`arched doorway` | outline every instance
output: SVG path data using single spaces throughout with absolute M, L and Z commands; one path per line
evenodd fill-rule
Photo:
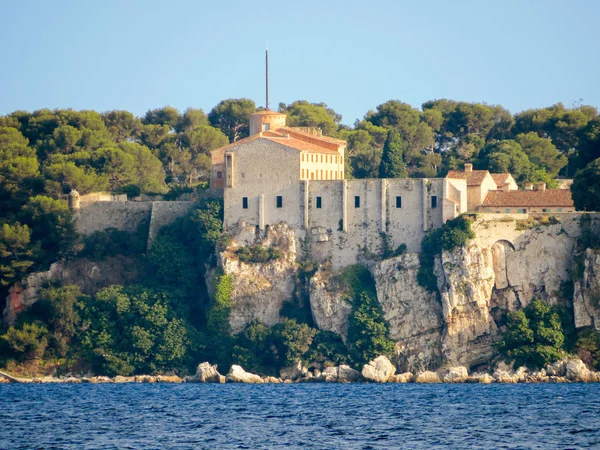
M 491 248 L 493 265 L 495 277 L 495 289 L 503 289 L 509 287 L 509 282 L 507 274 L 507 259 L 508 253 L 515 251 L 513 244 L 506 240 L 499 240 L 493 244 Z

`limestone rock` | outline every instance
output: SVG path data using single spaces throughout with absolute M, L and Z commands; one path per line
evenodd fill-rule
M 488 384 L 492 383 L 496 381 L 494 377 L 487 373 L 473 373 L 468 379 L 467 381 L 473 383 L 477 383 Z
M 363 378 L 368 381 L 383 383 L 387 382 L 390 378 L 395 372 L 395 368 L 386 356 L 379 356 L 373 360 L 363 366 L 362 373 Z
M 398 369 L 408 371 L 418 371 L 440 366 L 441 360 L 442 308 L 434 293 L 429 292 L 419 285 L 417 278 L 420 265 L 418 253 L 409 253 L 378 262 L 372 271 L 376 285 L 377 297 L 382 307 L 384 315 L 390 326 L 390 338 L 397 341 L 396 350 L 397 357 L 395 361 Z
M 2 376 L 0 376 L 0 384 L 3 384 L 10 383 L 10 380 L 9 379 Z
M 183 381 L 179 376 L 175 375 L 160 375 L 156 377 L 156 382 L 159 383 L 182 383 Z
M 361 374 L 356 370 L 347 365 L 340 365 L 338 369 L 338 377 L 337 381 L 342 383 L 355 382 L 360 380 Z
M 115 383 L 130 383 L 135 382 L 135 377 L 131 376 L 115 376 L 112 381 Z
M 406 373 L 398 374 L 394 375 L 390 381 L 390 382 L 399 383 L 408 383 L 413 381 L 414 377 L 413 373 L 409 372 L 404 372 Z
M 232 365 L 226 377 L 227 382 L 240 383 L 245 383 L 256 384 L 263 383 L 263 379 L 258 375 L 246 372 L 241 366 L 237 365 Z
M 321 373 L 319 377 L 320 380 L 327 382 L 337 382 L 338 380 L 339 372 L 339 368 L 337 367 L 326 367 Z
M 230 324 L 233 333 L 237 333 L 243 330 L 248 323 L 257 320 L 268 326 L 275 325 L 281 321 L 280 312 L 283 302 L 291 298 L 295 290 L 296 258 L 296 235 L 294 230 L 285 223 L 281 223 L 270 226 L 265 237 L 256 242 L 254 227 L 242 227 L 235 233 L 231 242 L 227 249 L 218 255 L 219 265 L 225 274 L 231 275 L 233 288 L 231 302 Z M 282 256 L 278 259 L 263 263 L 249 263 L 241 262 L 235 254 L 235 250 L 242 246 L 252 245 L 257 243 L 265 247 L 274 247 L 280 250 Z M 208 276 L 209 289 L 212 282 Z
M 424 371 L 417 375 L 415 381 L 417 383 L 441 383 L 441 380 L 437 373 L 430 371 Z
M 311 311 L 315 322 L 320 330 L 331 331 L 341 336 L 344 342 L 346 338 L 348 329 L 348 319 L 352 309 L 351 305 L 345 298 L 348 293 L 342 282 L 340 275 L 332 273 L 330 263 L 325 263 L 320 268 L 311 279 L 309 285 Z
M 589 370 L 583 361 L 579 359 L 567 361 L 566 368 L 566 378 L 571 381 L 578 382 L 591 382 L 595 381 L 595 374 Z
M 277 384 L 282 382 L 282 379 L 280 378 L 275 377 L 271 376 L 265 376 L 267 377 L 263 377 L 263 379 L 264 383 L 268 383 Z
M 591 249 L 587 249 L 584 256 L 584 272 L 582 278 L 574 282 L 574 289 L 573 304 L 575 325 L 577 328 L 591 326 L 600 332 L 600 251 Z
M 308 372 L 307 368 L 303 366 L 301 361 L 298 361 L 292 366 L 280 369 L 280 376 L 282 380 L 288 380 L 288 379 L 293 381 L 297 380 L 306 376 Z
M 90 383 L 112 383 L 113 381 L 112 379 L 106 376 L 94 376 L 96 377 L 91 377 L 89 380 Z
M 566 375 L 566 371 L 567 361 L 565 360 L 559 360 L 552 364 L 546 366 L 545 370 L 547 375 L 550 376 L 564 377 Z
M 217 365 L 212 365 L 208 362 L 204 362 L 198 365 L 196 372 L 194 376 L 190 381 L 203 383 L 207 382 L 212 383 L 219 383 L 221 376 L 217 370 Z
M 466 367 L 463 366 L 451 367 L 443 376 L 442 379 L 444 383 L 462 383 L 468 380 L 468 371 Z
M 139 375 L 134 377 L 134 381 L 137 383 L 156 383 L 157 381 L 157 377 L 146 375 Z

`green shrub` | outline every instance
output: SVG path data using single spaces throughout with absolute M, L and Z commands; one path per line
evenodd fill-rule
M 241 262 L 248 263 L 264 263 L 281 258 L 282 254 L 279 249 L 272 247 L 265 247 L 258 244 L 248 247 L 242 247 L 236 250 L 235 254 Z
M 306 359 L 309 365 L 321 368 L 332 366 L 337 366 L 348 363 L 349 359 L 348 354 L 348 349 L 339 335 L 330 331 L 318 330 L 314 337 L 310 349 L 306 355 Z
M 577 356 L 585 363 L 592 367 L 596 370 L 600 370 L 600 334 L 596 330 L 583 330 L 580 335 L 575 346 Z
M 18 327 L 11 326 L 1 338 L 6 344 L 11 354 L 20 360 L 32 360 L 41 358 L 45 352 L 48 342 L 47 337 L 48 331 L 43 323 L 24 323 Z
M 535 300 L 524 309 L 508 314 L 507 329 L 497 347 L 503 355 L 514 361 L 514 367 L 525 366 L 533 369 L 537 369 L 554 362 L 565 355 L 565 337 L 560 315 L 556 308 L 552 308 L 545 302 L 541 300 Z
M 100 261 L 113 256 L 121 255 L 128 256 L 140 255 L 146 251 L 147 232 L 148 224 L 142 222 L 135 233 L 131 233 L 113 228 L 108 228 L 102 231 L 97 231 L 88 236 L 84 237 L 84 247 L 78 255 L 94 261 Z

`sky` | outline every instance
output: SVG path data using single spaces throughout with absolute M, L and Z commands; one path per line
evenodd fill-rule
M 251 98 L 259 106 L 265 105 L 264 52 L 268 41 L 270 60 L 270 107 L 275 110 L 280 102 L 300 100 L 323 102 L 343 116 L 342 123 L 350 125 L 381 104 L 395 98 L 417 107 L 429 100 L 442 98 L 502 105 L 513 113 L 563 102 L 568 107 L 584 104 L 600 107 L 600 34 L 597 30 L 600 0 L 451 0 L 329 1 L 275 2 L 179 0 L 136 0 L 68 1 L 0 0 L 0 41 L 2 45 L 0 72 L 0 116 L 18 110 L 65 108 L 103 110 L 125 109 L 141 117 L 149 109 L 170 105 L 182 111 L 189 107 L 201 108 L 208 113 L 218 102 L 230 98 Z

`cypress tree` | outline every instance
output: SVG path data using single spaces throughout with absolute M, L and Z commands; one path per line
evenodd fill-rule
M 400 134 L 396 130 L 392 129 L 388 133 L 383 149 L 382 159 L 379 170 L 380 178 L 402 178 L 407 177 L 407 171 L 403 159 L 403 155 L 405 144 Z

